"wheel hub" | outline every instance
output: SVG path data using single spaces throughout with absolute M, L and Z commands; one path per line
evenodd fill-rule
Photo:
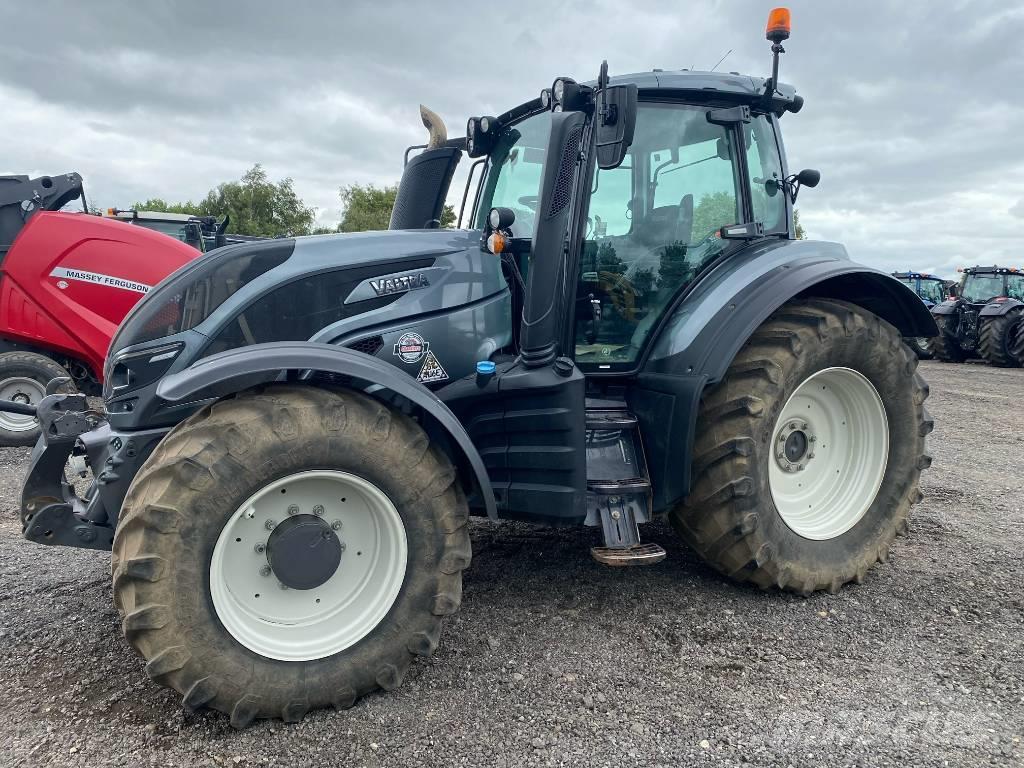
M 338 569 L 344 547 L 331 526 L 321 518 L 314 515 L 302 514 L 288 518 L 274 529 L 266 544 L 267 560 L 273 572 L 282 584 L 292 589 L 307 590 L 316 588 L 327 582 Z
M 12 396 L 11 400 L 20 404 L 30 404 L 31 402 L 30 396 L 24 393 L 19 391 Z
M 788 472 L 802 471 L 814 457 L 813 447 L 818 439 L 811 423 L 805 419 L 800 421 L 785 421 L 777 432 L 776 441 L 777 448 L 775 454 L 776 463 L 783 471 Z

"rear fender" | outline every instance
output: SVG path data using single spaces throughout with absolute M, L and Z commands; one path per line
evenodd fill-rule
M 906 337 L 929 337 L 937 335 L 936 322 L 915 292 L 888 274 L 850 261 L 843 246 L 833 243 L 796 240 L 767 240 L 754 244 L 716 267 L 677 305 L 660 329 L 629 398 L 646 436 L 659 435 L 650 443 L 648 456 L 657 510 L 669 509 L 690 491 L 692 450 L 701 395 L 705 387 L 721 381 L 735 357 L 756 329 L 787 301 L 802 298 L 832 298 L 859 305 L 894 325 Z
M 992 301 L 987 304 L 980 310 L 979 317 L 988 318 L 1004 315 L 1016 308 L 1024 306 L 1024 302 L 1009 298 L 1001 302 Z
M 206 358 L 177 373 L 166 376 L 157 386 L 156 393 L 159 398 L 170 403 L 181 403 L 218 398 L 242 391 L 258 384 L 284 380 L 290 375 L 320 372 L 348 378 L 365 389 L 367 394 L 383 400 L 401 398 L 421 413 L 427 422 L 426 426 L 439 428 L 456 454 L 451 457 L 456 465 L 470 468 L 489 518 L 497 520 L 497 511 L 492 487 L 483 461 L 462 425 L 446 405 L 424 386 L 393 366 L 370 356 L 338 346 L 306 342 L 277 342 L 247 346 Z

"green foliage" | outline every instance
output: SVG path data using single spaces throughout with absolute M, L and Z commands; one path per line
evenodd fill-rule
M 737 223 L 736 200 L 735 195 L 725 192 L 717 192 L 712 194 L 703 196 L 694 210 L 693 223 L 693 240 L 698 241 L 723 226 Z
M 339 189 L 343 210 L 343 215 L 337 231 L 344 232 L 378 231 L 388 229 L 391 216 L 398 190 L 398 183 L 380 188 L 372 184 L 353 184 Z M 452 227 L 455 222 L 455 213 L 452 205 L 444 205 L 440 224 L 442 228 Z
M 291 236 L 311 234 L 316 210 L 305 205 L 295 192 L 292 178 L 286 178 L 276 183 L 271 182 L 262 166 L 257 164 L 243 175 L 240 180 L 220 184 L 198 203 L 172 203 L 156 198 L 134 204 L 136 209 L 221 217 L 226 214 L 230 216 L 230 232 L 256 236 Z
M 807 239 L 805 231 L 800 222 L 799 213 L 798 209 L 794 209 L 793 216 L 793 220 L 796 239 Z

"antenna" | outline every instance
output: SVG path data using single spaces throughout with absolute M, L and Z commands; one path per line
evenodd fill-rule
M 710 72 L 714 72 L 721 63 L 732 53 L 733 49 L 729 49 L 719 60 L 711 69 Z

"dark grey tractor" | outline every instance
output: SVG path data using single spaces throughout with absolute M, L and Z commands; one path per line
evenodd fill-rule
M 713 567 L 736 581 L 807 594 L 861 581 L 906 526 L 928 458 L 927 387 L 903 338 L 935 335 L 933 319 L 913 291 L 887 274 L 853 263 L 839 244 L 794 239 L 792 206 L 798 187 L 817 183 L 817 172 L 788 173 L 779 123 L 804 100 L 778 81 L 729 74 L 658 71 L 608 79 L 605 67 L 588 85 L 560 77 L 537 98 L 498 115 L 471 119 L 466 137 L 450 140 L 428 112 L 431 142 L 406 165 L 389 231 L 274 240 L 222 247 L 189 264 L 155 287 L 125 320 L 109 349 L 103 411 L 90 410 L 81 395 L 52 394 L 37 406 L 43 429 L 24 487 L 21 510 L 25 538 L 44 544 L 112 549 L 113 590 L 125 637 L 145 658 L 148 675 L 183 694 L 185 706 L 220 709 L 240 728 L 255 718 L 299 719 L 313 707 L 347 707 L 369 691 L 398 687 L 413 659 L 436 649 L 443 619 L 461 606 L 463 572 L 471 562 L 468 516 L 595 528 L 594 559 L 612 565 L 655 563 L 666 555 L 661 546 L 641 542 L 642 524 L 661 516 Z M 456 164 L 464 154 L 474 159 L 462 229 L 436 228 Z M 64 480 L 69 466 L 94 478 L 83 499 Z M 776 68 L 785 30 L 775 29 Z
M 912 271 L 893 272 L 892 276 L 909 287 L 914 291 L 929 310 L 946 299 L 950 293 L 951 282 L 932 274 Z M 925 337 L 906 338 L 906 342 L 920 359 L 932 359 L 934 355 L 929 338 Z
M 930 348 L 938 359 L 945 362 L 958 363 L 973 357 L 980 357 L 992 365 L 1002 367 L 1020 367 L 1024 362 L 1024 273 L 1017 268 L 993 266 L 977 266 L 963 269 L 963 277 L 956 294 L 930 309 L 938 327 L 938 335 L 929 341 Z

